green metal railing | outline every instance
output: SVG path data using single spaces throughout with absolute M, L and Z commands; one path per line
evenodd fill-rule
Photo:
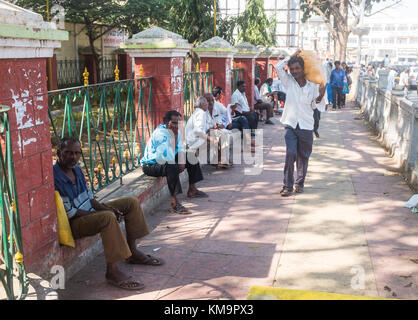
M 241 81 L 243 80 L 244 70 L 242 69 L 231 69 L 231 93 L 234 93 L 237 88 L 237 81 Z
M 194 110 L 194 105 L 198 97 L 203 95 L 205 93 L 212 93 L 213 77 L 212 72 L 192 72 L 188 73 L 183 73 L 183 82 L 184 86 L 183 93 L 183 110 L 184 120 L 187 121 L 189 117 L 190 117 Z
M 2 147 L 0 147 L 0 168 L 1 172 L 0 191 L 1 227 L 0 240 L 1 244 L 0 251 L 0 281 L 1 279 L 0 294 L 4 290 L 8 300 L 23 299 L 27 293 L 28 289 L 28 281 L 25 269 L 20 220 L 17 194 L 17 190 L 14 166 L 12 146 L 10 134 L 9 121 L 7 111 L 11 108 L 4 106 L 0 106 L 0 119 L 2 142 Z M 17 283 L 20 288 L 15 288 Z
M 95 193 L 118 179 L 122 182 L 122 177 L 138 167 L 148 139 L 152 133 L 154 126 L 154 118 L 152 104 L 152 77 L 130 80 L 118 81 L 52 91 L 48 92 L 49 108 L 49 114 L 51 125 L 52 144 L 54 149 L 61 138 L 65 136 L 75 136 L 82 142 L 82 159 L 80 165 L 84 170 L 91 189 Z

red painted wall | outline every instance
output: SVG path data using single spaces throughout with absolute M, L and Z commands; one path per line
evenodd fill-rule
M 59 260 L 59 250 L 54 192 L 54 182 L 52 168 L 51 140 L 49 128 L 46 65 L 47 59 L 0 59 L 0 104 L 12 107 L 9 112 L 11 135 L 17 187 L 19 212 L 20 211 L 23 241 L 24 259 L 28 271 L 36 273 L 47 270 Z
M 221 101 L 225 106 L 229 104 L 231 100 L 231 58 L 201 58 L 201 71 L 206 71 L 206 64 L 210 65 L 209 66 L 209 71 L 213 72 L 213 86 L 220 86 L 223 90 L 223 95 Z

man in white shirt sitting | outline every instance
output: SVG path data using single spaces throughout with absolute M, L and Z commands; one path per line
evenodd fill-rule
M 209 160 L 211 164 L 217 164 L 217 168 L 229 168 L 233 166 L 229 162 L 229 152 L 230 142 L 231 138 L 230 133 L 225 127 L 222 117 L 224 112 L 226 116 L 226 111 L 222 104 L 216 105 L 214 97 L 212 93 L 205 93 L 204 96 L 208 103 L 207 118 L 207 134 L 208 134 L 217 141 L 218 148 L 209 148 L 210 155 Z
M 254 111 L 254 107 L 250 107 L 247 99 L 245 94 L 246 86 L 245 81 L 237 81 L 237 87 L 236 91 L 232 94 L 231 99 L 231 104 L 238 104 L 238 108 L 235 111 L 235 113 L 240 114 L 246 117 L 248 121 L 251 130 L 257 129 L 259 117 L 257 113 Z M 254 131 L 251 135 L 255 135 Z
M 296 193 L 302 193 L 307 172 L 309 158 L 312 151 L 314 122 L 312 105 L 314 101 L 318 104 L 323 98 L 318 91 L 318 85 L 307 80 L 304 75 L 304 62 L 302 58 L 297 56 L 302 50 L 297 50 L 291 57 L 280 62 L 276 66 L 277 72 L 286 90 L 286 102 L 281 121 L 285 126 L 286 158 L 285 160 L 283 188 L 280 193 L 284 197 L 292 195 L 294 184 Z M 294 163 L 297 162 L 297 178 L 295 182 L 294 178 Z M 290 74 L 285 71 L 286 62 L 289 68 Z
M 269 103 L 265 103 L 262 99 L 260 94 L 259 87 L 261 86 L 261 82 L 259 78 L 255 78 L 254 91 L 254 109 L 259 111 L 266 110 L 267 114 L 265 124 L 267 124 L 274 125 L 274 123 L 269 119 L 274 116 L 273 111 L 273 107 L 274 106 Z

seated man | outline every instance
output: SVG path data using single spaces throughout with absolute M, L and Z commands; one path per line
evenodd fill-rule
M 182 193 L 182 189 L 179 175 L 186 168 L 188 172 L 189 182 L 189 188 L 187 196 L 190 197 L 202 196 L 204 193 L 196 189 L 195 184 L 204 179 L 200 168 L 199 163 L 192 165 L 185 158 L 181 135 L 178 128 L 178 122 L 181 114 L 174 110 L 171 110 L 166 113 L 163 119 L 164 123 L 159 125 L 153 133 L 146 146 L 144 155 L 140 161 L 143 171 L 147 175 L 157 177 L 166 176 L 171 199 L 170 211 L 173 213 L 184 214 L 192 213 L 182 205 L 175 196 Z
M 133 197 L 118 199 L 105 203 L 100 203 L 94 199 L 92 192 L 88 187 L 84 176 L 81 170 L 77 165 L 81 155 L 81 146 L 79 141 L 73 137 L 65 137 L 60 141 L 57 153 L 58 159 L 53 168 L 55 188 L 61 195 L 67 214 L 74 239 L 101 234 L 107 266 L 106 278 L 109 284 L 128 290 L 138 290 L 144 288 L 143 284 L 132 279 L 120 271 L 116 263 L 123 260 L 133 264 L 142 264 L 158 266 L 163 264 L 162 260 L 140 252 L 136 246 L 136 239 L 144 237 L 149 231 L 143 212 L 137 198 Z M 118 222 L 122 221 L 125 218 L 126 234 L 126 240 L 123 234 Z
M 237 87 L 236 91 L 232 94 L 231 99 L 231 104 L 239 104 L 235 111 L 236 115 L 242 115 L 246 117 L 251 130 L 257 129 L 258 125 L 259 115 L 254 111 L 254 107 L 250 108 L 247 98 L 245 94 L 246 89 L 246 85 L 244 81 L 237 81 Z M 251 135 L 255 135 L 254 131 Z
M 211 135 L 217 141 L 218 145 L 217 149 L 212 148 L 212 150 L 208 144 L 209 151 L 213 151 L 209 156 L 209 161 L 212 165 L 216 163 L 217 168 L 229 168 L 233 166 L 229 162 L 229 156 L 230 154 L 229 149 L 232 144 L 232 140 L 231 132 L 225 128 L 223 117 L 224 110 L 226 116 L 226 111 L 222 104 L 216 104 L 212 93 L 205 93 L 204 96 L 208 103 L 208 107 L 206 119 L 207 119 L 207 127 L 208 129 L 207 134 Z
M 274 108 L 275 101 L 274 100 L 274 92 L 272 88 L 273 83 L 273 79 L 272 78 L 268 78 L 265 83 L 261 86 L 260 91 L 260 95 L 263 102 L 271 104 Z
M 269 124 L 273 125 L 274 123 L 269 119 L 274 116 L 273 113 L 273 105 L 269 103 L 264 102 L 261 98 L 259 87 L 261 86 L 261 82 L 259 78 L 255 78 L 254 93 L 254 109 L 259 111 L 266 110 L 267 114 L 265 124 Z

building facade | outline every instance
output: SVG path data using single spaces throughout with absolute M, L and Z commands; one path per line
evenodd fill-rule
M 364 26 L 369 27 L 370 31 L 368 35 L 362 37 L 362 52 L 361 63 L 367 63 L 373 61 L 381 61 L 388 55 L 392 64 L 399 65 L 416 65 L 418 56 L 418 22 L 398 19 L 367 19 Z M 301 48 L 309 50 L 318 50 L 323 58 L 328 57 L 332 57 L 334 44 L 329 31 L 326 25 L 320 17 L 313 17 L 305 23 L 301 24 L 300 29 L 300 37 L 299 44 Z M 347 45 L 347 61 L 355 62 L 357 58 L 359 36 L 352 34 L 349 37 Z

